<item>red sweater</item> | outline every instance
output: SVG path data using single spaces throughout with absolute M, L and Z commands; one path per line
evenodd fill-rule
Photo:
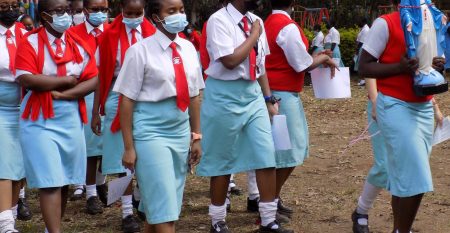
M 202 68 L 204 72 L 207 68 L 208 68 L 210 63 L 210 58 L 207 49 L 206 45 L 207 43 L 207 22 L 205 22 L 203 26 L 199 49 L 200 57 Z M 207 77 L 207 76 L 203 71 L 203 73 L 205 81 Z
M 73 32 L 88 44 L 90 48 L 92 53 L 95 54 L 98 46 L 101 42 L 103 33 L 96 39 L 92 34 L 88 34 L 86 24 L 89 22 L 85 22 L 81 24 L 70 28 L 69 30 Z M 110 24 L 104 23 L 103 26 L 103 32 L 104 32 L 108 29 L 109 25 Z
M 301 92 L 304 84 L 304 80 L 305 72 L 297 73 L 289 64 L 283 50 L 276 42 L 279 32 L 285 27 L 290 24 L 295 24 L 299 28 L 303 42 L 308 49 L 309 43 L 302 30 L 298 24 L 287 16 L 283 14 L 271 14 L 264 23 L 270 50 L 270 55 L 267 56 L 265 65 L 271 90 L 280 91 Z
M 381 18 L 385 19 L 387 23 L 389 31 L 389 39 L 385 49 L 379 60 L 380 63 L 388 64 L 399 63 L 404 55 L 406 54 L 406 44 L 403 30 L 401 24 L 399 11 L 393 13 L 381 16 Z M 401 74 L 377 80 L 377 89 L 383 94 L 389 96 L 408 102 L 425 102 L 431 100 L 433 96 L 428 96 L 422 97 L 418 96 L 414 93 L 413 86 L 414 81 L 412 75 L 406 74 Z

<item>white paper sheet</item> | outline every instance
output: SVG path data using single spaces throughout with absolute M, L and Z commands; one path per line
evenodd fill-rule
M 132 179 L 133 175 L 129 173 L 129 175 L 119 178 L 113 180 L 108 183 L 108 197 L 107 204 L 108 206 L 119 200 L 122 195 L 123 195 L 125 191 Z
M 312 81 L 315 97 L 319 99 L 330 99 L 347 98 L 351 98 L 350 78 L 349 71 L 349 67 L 339 67 L 340 71 L 336 70 L 335 77 L 331 80 L 331 73 L 329 68 L 317 68 L 312 71 L 311 72 Z
M 437 127 L 434 133 L 433 140 L 433 146 L 450 139 L 450 117 L 446 117 L 443 121 L 443 125 Z
M 289 133 L 287 125 L 286 116 L 284 115 L 275 115 L 274 117 L 273 115 L 272 126 L 272 134 L 274 142 L 275 148 L 275 150 L 287 150 L 292 149 Z

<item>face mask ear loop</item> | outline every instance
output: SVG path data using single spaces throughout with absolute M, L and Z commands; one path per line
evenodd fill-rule
M 351 140 L 342 153 L 344 154 L 354 145 L 361 141 L 371 139 L 371 138 L 376 136 L 382 132 L 380 130 L 373 134 L 372 135 L 368 134 L 368 131 L 370 127 L 375 121 L 373 120 L 371 120 L 367 126 L 361 134 L 355 138 Z

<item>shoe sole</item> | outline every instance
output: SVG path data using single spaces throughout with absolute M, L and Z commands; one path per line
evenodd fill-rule
M 17 218 L 18 220 L 23 221 L 28 221 L 32 219 L 32 215 L 24 217 L 25 216 L 19 216 L 18 214 Z

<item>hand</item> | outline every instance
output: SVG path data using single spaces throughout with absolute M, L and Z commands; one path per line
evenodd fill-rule
M 136 159 L 137 158 L 136 153 L 134 148 L 130 149 L 125 149 L 123 156 L 122 161 L 123 166 L 128 169 L 132 172 L 134 172 L 135 167 Z
M 442 24 L 445 25 L 446 25 L 448 21 L 447 22 L 448 18 L 444 15 L 442 18 Z
M 412 23 L 409 23 L 407 26 L 407 31 L 410 32 L 412 31 Z
M 340 71 L 336 64 L 332 58 L 329 58 L 325 63 L 326 66 L 330 68 L 331 75 L 331 79 L 333 79 L 335 76 L 336 68 L 339 72 Z
M 251 34 L 258 33 L 258 37 L 262 34 L 262 30 L 260 20 L 258 19 L 254 21 L 252 25 L 251 32 L 250 32 Z
M 331 58 L 332 58 L 333 52 L 332 53 L 331 49 L 327 49 L 322 53 L 330 57 Z
M 91 129 L 95 135 L 96 134 L 97 136 L 101 136 L 101 127 L 102 125 L 100 115 L 98 113 L 94 113 L 92 114 L 91 125 Z
M 55 100 L 61 100 L 63 98 L 63 94 L 61 92 L 57 91 L 51 91 L 52 98 Z
M 416 58 L 408 59 L 407 57 L 403 57 L 400 62 L 400 68 L 403 73 L 414 74 L 415 74 L 419 67 L 419 60 Z
M 444 118 L 442 113 L 438 108 L 433 112 L 435 112 L 434 116 L 438 127 L 442 127 Z
M 434 57 L 433 59 L 432 68 L 439 72 L 443 72 L 444 70 L 444 66 L 446 62 L 446 60 L 444 58 L 440 57 Z
M 266 103 L 269 115 L 271 119 L 273 119 L 271 118 L 275 115 L 278 115 L 279 114 L 278 109 L 278 104 Z
M 373 101 L 372 100 L 372 104 L 371 115 L 373 120 L 376 121 L 377 121 L 377 115 L 376 108 L 377 110 L 376 101 L 377 100 Z
M 192 143 L 191 148 L 189 160 L 189 165 L 192 167 L 198 165 L 200 161 L 202 153 L 201 142 L 200 140 L 196 140 Z
M 72 88 L 76 86 L 78 84 L 78 80 L 79 76 L 67 76 L 66 78 L 65 76 L 68 88 Z

